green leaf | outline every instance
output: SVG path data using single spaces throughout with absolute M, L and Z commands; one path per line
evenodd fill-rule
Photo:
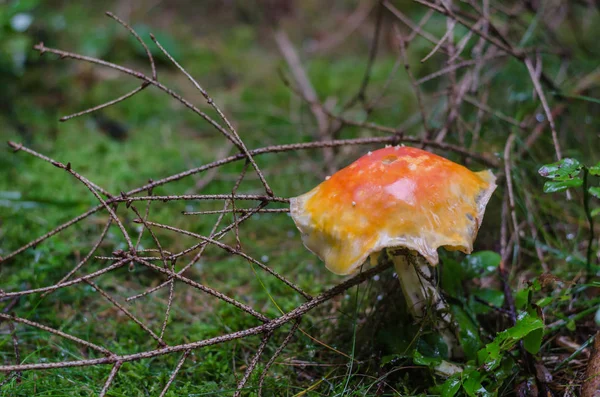
M 537 172 L 543 177 L 548 178 L 554 180 L 569 180 L 574 178 L 581 172 L 582 166 L 578 160 L 569 158 L 565 158 L 557 162 L 551 164 L 547 164 L 541 167 Z
M 600 187 L 590 187 L 589 189 L 589 193 L 598 198 L 600 198 Z
M 537 354 L 540 349 L 543 337 L 543 328 L 533 330 L 525 336 L 524 335 L 523 342 L 524 347 L 530 354 Z
M 479 334 L 477 325 L 473 323 L 472 319 L 467 314 L 463 309 L 453 304 L 451 307 L 454 318 L 459 327 L 459 331 L 458 335 L 460 343 L 463 348 L 466 359 L 476 359 L 477 351 L 481 348 L 482 344 Z
M 443 261 L 443 267 L 441 277 L 441 282 L 443 290 L 451 296 L 455 298 L 460 299 L 463 297 L 464 293 L 462 282 L 464 279 L 464 273 L 460 263 L 449 258 Z
M 460 380 L 458 375 L 453 375 L 453 376 L 447 379 L 442 386 L 441 397 L 452 397 L 457 393 L 460 388 L 461 384 L 461 380 Z
M 492 309 L 488 306 L 475 299 L 476 297 L 485 302 L 487 302 L 491 305 L 497 307 L 503 307 L 505 297 L 503 292 L 495 289 L 484 288 L 474 291 L 470 298 L 469 305 L 475 314 L 484 314 L 488 313 Z
M 448 347 L 442 336 L 438 333 L 428 333 L 421 336 L 418 340 L 416 349 L 422 354 L 427 357 L 432 357 L 444 359 L 448 359 Z
M 461 264 L 464 270 L 465 278 L 468 279 L 495 272 L 501 261 L 501 256 L 497 253 L 493 251 L 479 251 L 466 257 Z
M 591 213 L 590 213 L 592 217 L 594 217 L 600 214 L 600 207 L 598 207 L 591 211 Z
M 485 396 L 489 395 L 489 394 L 482 384 L 482 374 L 478 371 L 473 371 L 467 378 L 462 381 L 463 388 L 467 395 L 471 397 L 478 397 Z
M 541 299 L 539 299 L 536 303 L 536 305 L 542 308 L 548 305 L 553 302 L 554 298 L 555 297 L 550 296 L 549 297 L 545 297 Z
M 543 189 L 544 193 L 552 193 L 565 191 L 569 188 L 574 188 L 582 186 L 583 182 L 581 179 L 577 178 L 576 179 L 564 180 L 559 180 L 549 181 L 545 183 Z
M 513 348 L 522 339 L 532 351 L 538 351 L 542 340 L 544 325 L 543 321 L 539 317 L 523 311 L 518 317 L 515 326 L 508 329 L 497 334 L 496 338 L 478 353 L 478 358 L 487 371 L 496 369 L 500 364 L 505 352 Z M 525 340 L 532 332 L 534 334 Z
M 590 174 L 596 176 L 600 176 L 600 162 L 599 162 L 595 165 L 590 167 L 588 171 L 589 171 Z
M 438 365 L 442 362 L 442 359 L 438 357 L 429 357 L 425 356 L 415 349 L 413 352 L 413 363 L 417 365 L 421 365 L 426 366 L 430 368 L 432 368 Z

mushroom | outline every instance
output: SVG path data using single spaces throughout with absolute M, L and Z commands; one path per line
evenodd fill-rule
M 372 259 L 385 250 L 393 262 L 411 314 L 418 320 L 426 316 L 430 304 L 443 321 L 438 323 L 438 329 L 448 346 L 450 357 L 461 355 L 450 310 L 433 283 L 431 266 L 437 265 L 439 260 L 437 251 L 439 247 L 471 253 L 476 235 L 483 219 L 485 208 L 496 186 L 494 176 L 490 170 L 475 172 L 444 158 L 417 148 L 393 146 L 371 152 L 339 171 L 307 193 L 290 200 L 291 215 L 302 236 L 305 246 L 324 261 L 327 268 L 334 273 L 344 275 L 355 272 L 370 255 Z

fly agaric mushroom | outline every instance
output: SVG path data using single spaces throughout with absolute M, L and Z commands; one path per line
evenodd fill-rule
M 437 251 L 439 247 L 471 253 L 476 235 L 481 224 L 486 206 L 495 188 L 495 177 L 489 170 L 475 172 L 444 158 L 416 148 L 394 146 L 371 152 L 336 173 L 307 193 L 290 200 L 291 215 L 302 236 L 305 246 L 323 260 L 328 269 L 337 274 L 346 275 L 358 269 L 370 255 L 379 254 L 384 248 L 393 260 L 409 309 L 416 319 L 424 318 L 429 302 L 447 324 L 451 319 L 449 309 L 432 283 L 429 265 L 436 266 L 439 260 Z M 457 355 L 458 351 L 455 334 L 447 328 L 440 328 L 441 334 L 449 348 L 449 355 Z

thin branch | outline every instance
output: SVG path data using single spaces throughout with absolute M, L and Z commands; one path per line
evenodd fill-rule
M 260 313 L 248 306 L 218 291 L 180 275 L 168 269 L 157 266 L 149 262 L 142 258 L 132 256 L 130 259 L 147 267 L 171 277 L 202 291 L 234 306 L 264 322 L 269 322 L 269 318 Z
M 232 254 L 237 255 L 258 266 L 284 283 L 307 299 L 312 299 L 311 295 L 302 290 L 302 289 L 266 265 L 241 251 L 221 242 L 199 234 L 170 226 L 152 222 L 148 222 L 149 225 L 162 228 L 168 230 L 200 239 L 216 246 Z
M 126 308 L 120 304 L 105 291 L 96 284 L 89 280 L 85 280 L 85 282 L 95 289 L 98 292 L 116 307 L 120 311 L 123 313 L 139 326 L 154 339 L 158 342 L 160 346 L 164 346 L 168 345 L 162 340 L 162 335 L 158 336 Z
M 200 258 L 204 251 L 204 250 L 209 243 L 207 241 L 203 241 L 177 254 L 170 256 L 169 260 L 173 260 L 197 249 L 199 249 L 199 251 L 190 262 L 177 272 L 178 274 L 182 274 L 197 262 Z M 210 237 L 214 239 L 220 239 L 229 231 L 234 228 L 236 224 L 240 224 L 251 217 L 255 212 L 249 212 L 236 220 L 235 222 L 227 226 L 217 233 L 216 230 L 219 226 L 223 218 L 224 214 L 221 214 L 211 230 Z M 167 281 L 157 286 L 147 290 L 142 293 L 127 298 L 127 302 L 140 298 L 156 291 L 170 284 L 168 279 Z M 225 210 L 229 206 L 230 201 L 226 201 L 224 205 Z M 262 208 L 266 204 L 262 203 L 256 209 Z M 154 258 L 143 258 L 147 260 L 154 260 Z
M 259 380 L 258 391 L 258 396 L 260 397 L 262 394 L 263 383 L 270 368 L 285 348 L 289 343 L 297 330 L 300 324 L 300 317 L 294 323 L 283 341 L 265 365 L 265 366 Z
M 56 167 L 65 170 L 86 186 L 91 193 L 96 197 L 101 204 L 109 213 L 113 220 L 118 226 L 125 239 L 130 250 L 134 248 L 130 237 L 124 226 L 106 201 L 100 196 L 96 190 L 99 191 L 110 199 L 114 198 L 111 194 L 88 180 L 73 170 L 69 162 L 65 165 L 39 153 L 22 145 L 9 142 L 10 146 L 17 151 L 22 151 L 49 162 Z
M 216 111 L 219 116 L 227 126 L 232 135 L 226 134 L 224 135 L 240 149 L 251 164 L 255 170 L 268 196 L 274 196 L 272 189 L 269 186 L 263 174 L 234 127 L 214 101 L 193 77 L 166 51 L 152 33 L 151 38 L 168 59 L 180 70 L 201 93 L 211 107 Z M 221 127 L 219 131 L 224 131 Z
M 177 365 L 171 374 L 167 382 L 161 392 L 159 396 L 160 397 L 164 397 L 166 394 L 168 390 L 174 381 L 177 375 L 187 358 L 191 352 L 191 350 L 185 350 L 184 353 L 179 361 Z
M 358 274 L 347 280 L 324 292 L 287 313 L 262 325 L 203 340 L 126 355 L 113 355 L 102 358 L 67 361 L 50 363 L 38 363 L 15 365 L 0 365 L 0 372 L 7 372 L 31 370 L 39 370 L 107 364 L 113 364 L 120 361 L 127 362 L 150 358 L 192 349 L 197 349 L 246 337 L 276 330 L 282 326 L 301 317 L 308 312 L 340 294 L 389 268 L 392 263 L 383 263 Z
M 256 367 L 262 355 L 267 344 L 272 336 L 273 332 L 269 332 L 264 335 L 262 340 L 256 352 L 251 361 L 248 365 L 246 370 L 241 380 L 237 383 L 236 391 L 233 396 L 235 397 L 239 397 L 241 394 L 245 385 Z
M 203 215 L 214 214 L 233 213 L 231 212 L 247 214 L 248 213 L 289 213 L 291 209 L 287 208 L 265 209 L 258 210 L 254 209 L 237 208 L 235 209 L 218 210 L 200 211 L 183 211 L 182 214 L 185 215 Z
M 63 283 L 67 280 L 83 266 L 91 257 L 97 250 L 104 240 L 110 227 L 112 223 L 112 218 L 109 218 L 107 222 L 98 239 L 94 245 L 82 260 L 71 270 L 62 278 L 55 284 L 59 285 Z M 41 295 L 41 297 L 44 297 L 56 290 L 49 290 Z
M 84 340 L 56 329 L 46 326 L 42 324 L 25 319 L 17 316 L 0 313 L 0 319 L 6 320 L 10 322 L 15 322 L 23 324 L 48 332 L 69 340 L 91 349 L 108 356 L 113 356 L 113 353 L 105 348 Z M 16 368 L 15 371 L 20 371 L 21 369 Z M 0 368 L 0 372 L 6 372 L 2 371 Z
M 123 362 L 119 361 L 117 361 L 114 365 L 99 395 L 99 397 L 104 397 L 108 391 L 121 366 L 122 366 Z
M 118 268 L 122 267 L 126 264 L 130 262 L 130 258 L 124 258 L 105 268 L 81 277 L 71 280 L 45 287 L 34 289 L 20 291 L 10 292 L 5 292 L 0 289 L 0 297 L 15 297 L 27 295 L 49 291 L 53 291 L 59 288 L 62 288 L 80 283 L 111 271 Z
M 13 348 L 15 356 L 15 361 L 18 365 L 19 364 L 21 363 L 21 359 L 19 346 L 19 342 L 18 337 L 16 332 L 16 328 L 13 321 L 8 321 L 8 325 L 12 340 L 13 344 Z M 22 372 L 17 370 L 16 375 L 17 379 L 16 380 L 17 383 L 20 383 L 22 379 Z

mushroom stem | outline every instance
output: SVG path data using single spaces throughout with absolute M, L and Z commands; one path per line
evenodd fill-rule
M 462 357 L 462 351 L 454 331 L 458 329 L 453 319 L 449 308 L 433 283 L 432 272 L 426 259 L 417 252 L 404 249 L 389 249 L 388 252 L 393 262 L 410 312 L 417 321 L 424 321 L 430 307 L 433 313 L 437 313 L 439 317 L 434 321 L 435 327 L 439 332 L 448 348 L 448 357 Z

